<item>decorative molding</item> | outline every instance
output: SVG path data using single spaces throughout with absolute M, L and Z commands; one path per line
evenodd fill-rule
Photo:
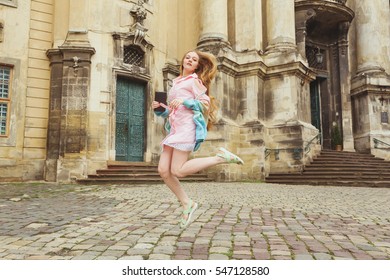
M 149 1 L 143 0 L 139 0 L 133 6 L 129 13 L 133 18 L 133 23 L 130 27 L 128 32 L 116 32 L 112 34 L 115 44 L 116 57 L 123 61 L 124 50 L 123 50 L 125 46 L 129 46 L 133 45 L 137 46 L 146 54 L 148 50 L 152 50 L 153 46 L 145 39 L 148 29 L 144 26 L 144 22 L 147 16 L 147 12 L 143 5 Z
M 16 8 L 18 7 L 18 0 L 0 0 L 0 5 L 3 5 Z
M 142 0 L 138 0 L 137 4 L 134 4 L 133 8 L 130 10 L 130 14 L 133 18 L 134 19 L 134 23 L 130 28 L 130 33 L 134 36 L 133 38 L 134 44 L 139 45 L 141 44 L 145 37 L 148 30 L 144 25 L 144 20 L 145 20 L 147 16 L 147 12 L 145 8 L 143 6 L 146 1 Z
M 114 66 L 113 68 L 115 75 L 120 75 L 126 77 L 127 77 L 138 80 L 139 81 L 143 81 L 147 83 L 150 82 L 151 78 L 151 76 L 145 71 L 138 71 L 138 69 L 135 69 L 130 66 L 124 65 L 120 65 L 122 66 Z
M 130 27 L 128 32 L 123 33 L 116 32 L 112 34 L 114 40 L 115 62 L 114 70 L 118 74 L 128 76 L 148 82 L 151 78 L 149 75 L 149 60 L 150 52 L 153 47 L 145 38 L 148 30 L 144 25 L 144 21 L 146 20 L 148 13 L 143 4 L 150 2 L 147 0 L 130 1 L 126 0 L 128 2 L 132 2 L 134 3 L 129 13 L 133 19 L 133 23 Z M 127 60 L 126 51 L 132 51 L 127 48 L 129 47 L 134 47 L 139 48 L 139 55 L 142 56 L 142 63 L 132 63 L 138 60 Z

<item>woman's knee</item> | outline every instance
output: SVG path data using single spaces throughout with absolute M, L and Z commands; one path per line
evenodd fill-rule
M 169 168 L 159 166 L 158 168 L 158 172 L 161 177 L 163 178 L 167 178 L 171 176 L 172 175 L 169 169 Z
M 181 171 L 180 169 L 172 167 L 170 171 L 170 173 L 174 176 L 178 178 L 182 178 L 186 176 L 187 175 L 182 172 Z

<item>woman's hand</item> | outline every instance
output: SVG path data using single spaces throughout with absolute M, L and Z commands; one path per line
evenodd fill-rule
M 179 107 L 179 106 L 183 104 L 183 100 L 178 98 L 179 99 L 175 99 L 170 102 L 169 106 L 174 109 Z
M 160 107 L 160 103 L 156 101 L 153 101 L 152 104 L 152 108 L 155 109 L 159 107 Z

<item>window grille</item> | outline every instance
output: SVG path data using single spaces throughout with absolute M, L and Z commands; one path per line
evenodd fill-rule
M 7 136 L 8 128 L 9 109 L 10 107 L 10 85 L 11 71 L 11 67 L 7 66 L 4 66 L 0 65 L 0 136 Z
M 123 59 L 124 63 L 129 64 L 140 67 L 144 67 L 144 52 L 139 48 L 135 46 L 129 45 L 131 46 L 125 46 L 124 49 L 124 57 Z

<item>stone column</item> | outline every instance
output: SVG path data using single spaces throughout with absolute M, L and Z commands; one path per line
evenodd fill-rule
M 384 24 L 383 20 L 388 19 L 389 9 L 389 4 L 387 0 L 377 0 L 375 1 L 355 1 L 356 8 L 355 9 L 355 19 L 357 32 L 357 61 L 358 65 L 357 70 L 357 74 L 373 72 L 385 72 L 385 67 L 384 63 L 389 60 L 384 59 L 388 55 L 384 50 L 384 46 L 388 40 L 389 33 L 389 29 L 388 25 Z
M 309 153 L 304 153 L 307 144 L 318 134 L 318 130 L 310 124 L 310 97 L 309 81 L 315 77 L 313 71 L 305 65 L 299 62 L 300 57 L 296 43 L 296 27 L 295 0 L 266 0 L 266 25 L 267 45 L 264 58 L 264 62 L 268 67 L 263 89 L 264 93 L 264 122 L 266 127 L 264 141 L 264 147 L 273 154 L 266 158 L 265 167 L 266 173 L 281 172 L 299 172 L 303 167 L 317 151 L 317 147 L 312 146 Z M 300 13 L 297 16 L 299 28 L 303 28 L 303 23 L 310 15 Z M 304 33 L 301 29 L 300 43 L 304 43 Z M 301 45 L 303 54 L 303 45 Z
M 348 41 L 348 34 L 350 23 L 348 22 L 343 22 L 339 24 L 338 54 L 339 63 L 340 79 L 340 84 L 341 104 L 342 112 L 343 146 L 344 151 L 355 151 L 354 147 L 353 130 L 352 111 L 350 91 L 351 91 L 351 77 L 349 69 Z
M 296 49 L 295 28 L 295 11 L 294 0 L 267 0 L 266 4 L 267 6 L 266 10 L 267 14 L 267 45 L 266 52 L 273 52 L 288 49 Z
M 263 40 L 262 36 L 263 32 L 262 19 L 262 2 L 257 0 L 236 0 L 234 3 L 234 7 L 235 13 L 234 17 L 235 37 L 234 47 L 236 51 L 251 50 L 263 50 Z M 230 43 L 233 45 L 233 42 Z
M 199 41 L 198 46 L 211 45 L 216 42 L 220 42 L 228 45 L 228 11 L 227 0 L 201 0 L 200 6 L 201 16 L 201 33 Z

